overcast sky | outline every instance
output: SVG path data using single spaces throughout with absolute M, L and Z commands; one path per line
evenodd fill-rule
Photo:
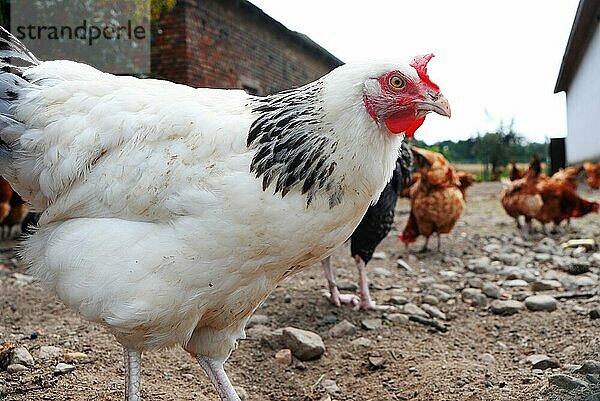
M 482 1 L 472 0 L 423 0 L 419 1 L 393 0 L 346 1 L 340 0 L 312 0 L 292 1 L 270 0 L 250 0 L 255 4 L 290 29 L 306 34 L 344 62 L 369 59 L 411 58 L 415 55 L 432 52 L 436 57 L 429 63 L 429 74 L 432 80 L 439 85 L 451 104 L 453 116 L 450 120 L 431 114 L 417 133 L 416 137 L 429 143 L 445 139 L 459 140 L 494 129 L 503 121 L 508 122 L 514 118 L 516 131 L 532 141 L 544 142 L 545 138 L 566 136 L 566 110 L 564 93 L 552 94 L 579 0 L 561 0 L 557 1 L 525 0 Z

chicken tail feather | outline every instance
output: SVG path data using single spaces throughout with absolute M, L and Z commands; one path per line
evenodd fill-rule
M 25 125 L 15 119 L 15 104 L 23 93 L 23 89 L 31 86 L 25 75 L 25 69 L 41 64 L 39 60 L 16 38 L 4 28 L 0 26 L 0 174 L 11 181 L 15 178 L 13 172 L 13 154 L 18 147 L 18 142 L 26 129 Z

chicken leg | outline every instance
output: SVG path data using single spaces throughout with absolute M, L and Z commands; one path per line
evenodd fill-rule
M 124 348 L 125 381 L 125 397 L 126 401 L 140 401 L 141 399 L 140 393 L 141 387 L 140 377 L 141 375 L 141 353 L 135 350 Z
M 525 239 L 529 239 L 531 234 L 533 233 L 533 225 L 532 220 L 531 218 L 526 216 L 525 219 L 525 224 L 523 232 L 523 236 Z
M 423 246 L 419 252 L 422 253 L 426 253 L 428 250 L 428 246 L 429 238 L 430 238 L 428 235 L 425 239 L 425 242 Z
M 544 235 L 546 236 L 550 236 L 551 233 L 550 230 L 548 230 L 547 224 L 543 223 L 542 222 L 542 227 Z
M 517 224 L 517 229 L 520 230 L 522 229 L 522 225 L 519 219 L 519 216 L 517 216 L 516 218 L 515 216 L 516 226 Z
M 359 305 L 360 299 L 356 295 L 352 294 L 342 294 L 340 293 L 335 281 L 335 272 L 333 267 L 331 266 L 330 257 L 325 258 L 327 259 L 322 260 L 322 265 L 324 270 L 324 274 L 326 279 L 328 283 L 329 291 L 328 297 L 331 303 L 336 306 L 340 306 L 342 304 L 346 304 L 350 305 L 355 308 Z
M 216 390 L 222 401 L 241 401 L 229 379 L 224 369 L 222 362 L 213 359 L 205 356 L 198 355 L 197 359 L 201 367 L 204 369 Z
M 378 305 L 371 299 L 369 287 L 368 278 L 366 272 L 366 263 L 360 256 L 356 255 L 354 258 L 356 262 L 359 273 L 359 290 L 361 295 L 360 300 L 358 307 L 359 309 L 368 310 L 389 310 L 394 309 L 393 306 L 387 305 Z

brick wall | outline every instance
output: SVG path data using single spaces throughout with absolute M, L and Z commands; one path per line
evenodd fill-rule
M 247 89 L 261 95 L 303 85 L 325 74 L 341 62 L 306 38 L 288 30 L 244 0 L 179 0 L 174 10 L 162 16 L 157 28 L 161 30 L 154 37 L 152 49 L 152 70 L 154 76 L 198 87 L 231 88 Z
M 189 56 L 187 52 L 186 37 L 185 8 L 183 4 L 179 4 L 173 11 L 163 14 L 160 20 L 152 33 L 151 58 L 151 66 L 152 76 L 179 83 L 189 84 L 188 70 Z

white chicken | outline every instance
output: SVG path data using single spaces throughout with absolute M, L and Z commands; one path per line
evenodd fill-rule
M 264 98 L 254 97 L 237 90 L 196 89 L 167 82 L 109 75 L 84 64 L 67 61 L 40 62 L 4 29 L 0 33 L 0 172 L 35 209 L 43 211 L 37 231 L 23 242 L 22 257 L 33 273 L 87 320 L 104 324 L 125 348 L 127 400 L 140 400 L 141 352 L 179 345 L 198 359 L 222 400 L 239 400 L 223 368 L 250 316 L 282 279 L 323 259 L 350 236 L 365 212 L 391 178 L 404 131 L 416 128 L 430 110 L 449 117 L 449 104 L 427 76 L 426 65 L 432 55 L 416 57 L 411 64 L 369 63 L 343 66 L 309 85 Z

